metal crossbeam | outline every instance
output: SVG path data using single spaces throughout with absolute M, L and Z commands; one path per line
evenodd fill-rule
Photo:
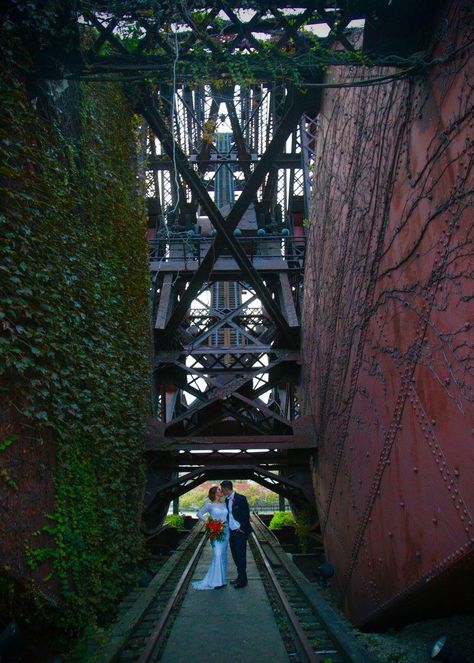
M 156 95 L 143 87 L 137 106 L 159 142 L 156 151 L 154 141 L 147 167 L 155 180 L 155 195 L 162 194 L 160 209 L 167 215 L 170 203 L 175 207 L 170 227 L 190 228 L 180 215 L 201 208 L 216 230 L 216 239 L 188 240 L 173 239 L 168 228 L 162 238 L 158 235 L 152 250 L 151 269 L 158 272 L 154 326 L 159 350 L 154 354 L 155 380 L 163 422 L 154 421 L 149 430 L 148 454 L 155 454 L 155 466 L 174 478 L 162 483 L 147 505 L 148 515 L 209 477 L 237 471 L 299 503 L 311 498 L 295 484 L 272 473 L 268 469 L 304 466 L 315 444 L 304 425 L 295 425 L 291 382 L 298 374 L 298 315 L 289 275 L 295 268 L 301 275 L 304 253 L 293 247 L 294 239 L 269 238 L 256 244 L 234 236 L 234 232 L 244 218 L 243 228 L 251 227 L 247 211 L 250 205 L 260 212 L 270 215 L 281 193 L 281 170 L 290 169 L 290 197 L 297 171 L 303 166 L 301 144 L 293 134 L 291 152 L 283 151 L 306 106 L 317 107 L 320 99 L 275 86 L 270 90 L 256 90 L 248 98 L 243 90 L 236 106 L 234 87 L 193 91 L 187 85 L 174 90 L 165 84 L 159 92 L 161 111 L 155 103 Z M 262 47 L 252 34 L 265 12 L 257 11 L 249 23 L 243 23 L 226 0 L 219 0 L 208 16 L 209 25 L 195 25 L 194 18 L 179 6 L 180 17 L 194 32 L 177 36 L 181 62 L 190 54 L 194 44 L 201 40 L 217 59 L 225 60 L 225 44 L 215 41 L 208 29 L 213 18 L 221 9 L 228 18 L 233 46 L 243 43 L 259 51 Z M 251 293 L 250 301 L 238 302 L 229 310 L 201 301 L 204 313 L 189 307 L 211 281 L 231 281 Z M 208 194 L 223 182 L 219 168 L 229 168 L 239 195 L 224 214 Z M 312 13 L 309 7 L 295 25 L 275 9 L 273 26 L 281 28 L 280 45 L 299 40 L 298 29 Z M 209 138 L 216 130 L 222 102 L 233 134 L 231 145 L 222 152 Z M 124 49 L 113 34 L 114 24 L 94 19 L 102 42 L 109 41 L 124 59 Z M 136 52 L 136 63 L 157 70 L 142 42 Z M 263 308 L 255 311 L 248 307 L 258 298 Z M 118 71 L 127 72 L 126 61 L 117 61 Z M 182 346 L 176 351 L 166 351 L 172 341 Z M 147 34 L 147 18 L 140 18 L 139 24 Z M 267 114 L 271 121 L 265 129 L 262 123 Z M 208 448 L 209 455 L 191 453 Z M 156 42 L 166 43 L 166 35 L 160 35 Z M 284 339 L 288 349 L 278 348 Z M 258 189 L 263 190 L 257 204 Z M 231 257 L 221 255 L 227 249 Z
M 248 346 L 241 346 L 240 350 L 235 346 L 221 347 L 215 347 L 209 346 L 207 349 L 201 348 L 192 349 L 186 353 L 189 356 L 216 356 L 230 354 L 236 354 L 254 357 L 271 354 L 272 356 L 268 365 L 263 365 L 256 367 L 248 366 L 241 373 L 247 372 L 250 376 L 260 372 L 265 372 L 272 366 L 283 361 L 299 361 L 299 350 L 294 350 L 276 349 L 271 346 L 261 346 L 261 349 L 253 348 L 250 351 Z M 182 365 L 179 361 L 180 356 L 184 353 L 182 351 L 163 351 L 155 353 L 155 366 L 162 364 L 176 363 Z M 212 366 L 205 369 L 197 369 L 186 366 L 186 369 L 198 375 L 206 372 L 212 370 Z
M 191 157 L 191 162 L 195 162 L 203 166 L 202 170 L 211 166 L 217 166 L 222 163 L 233 165 L 245 165 L 258 163 L 260 156 L 256 154 L 250 154 L 246 156 L 236 158 L 232 157 L 228 157 L 222 158 L 217 155 L 209 155 L 204 158 L 199 155 Z M 279 168 L 301 167 L 302 159 L 302 154 L 298 152 L 280 154 L 274 161 L 274 165 Z M 148 157 L 146 168 L 150 170 L 170 170 L 174 164 L 172 160 L 165 155 Z M 210 142 L 204 142 L 209 151 L 211 147 Z
M 247 435 L 229 436 L 222 435 L 216 436 L 209 436 L 163 437 L 161 429 L 158 435 L 153 433 L 153 427 L 157 425 L 155 421 L 150 421 L 147 451 L 216 450 L 230 448 L 242 450 L 267 448 L 277 450 L 305 450 L 316 449 L 315 439 L 308 436 L 296 434 L 290 435 L 259 435 L 251 436 Z
M 176 165 L 178 171 L 194 193 L 216 229 L 220 233 L 221 241 L 227 245 L 231 253 L 241 269 L 255 289 L 263 304 L 282 334 L 292 342 L 294 337 L 285 318 L 279 308 L 271 297 L 261 277 L 232 234 L 233 229 L 239 224 L 240 216 L 234 221 L 230 219 L 232 211 L 226 222 L 207 192 L 200 178 L 190 166 L 187 159 L 174 139 L 159 111 L 153 107 L 151 100 L 141 100 L 137 107 L 139 111 L 147 120 L 152 129 L 163 144 L 166 151 L 174 156 Z M 215 261 L 216 246 L 217 240 L 208 252 L 212 254 L 212 262 Z M 189 300 L 190 294 L 185 298 Z M 192 288 L 192 282 L 188 289 Z M 194 292 L 193 297 L 198 293 Z
M 162 484 L 155 490 L 148 503 L 144 513 L 152 511 L 156 505 L 173 499 L 187 492 L 193 487 L 200 484 L 206 479 L 223 478 L 227 476 L 234 476 L 236 472 L 243 478 L 250 478 L 273 491 L 297 502 L 314 504 L 314 496 L 305 488 L 285 477 L 273 473 L 255 464 L 225 464 L 211 465 L 193 470 L 177 478 Z
M 295 338 L 288 325 L 286 320 L 269 295 L 260 277 L 246 257 L 238 252 L 240 263 L 235 252 L 236 243 L 232 233 L 250 204 L 276 156 L 281 152 L 288 136 L 294 127 L 304 109 L 301 104 L 309 103 L 307 97 L 297 92 L 288 102 L 286 111 L 265 153 L 247 182 L 240 196 L 231 210 L 225 222 L 206 192 L 200 180 L 187 164 L 184 155 L 178 150 L 179 159 L 178 168 L 193 190 L 203 203 L 211 221 L 220 233 L 207 253 L 193 277 L 183 297 L 170 316 L 166 330 L 169 333 L 180 324 L 186 315 L 192 301 L 198 293 L 204 282 L 208 280 L 213 267 L 226 242 L 238 263 L 249 276 L 251 282 L 260 298 L 282 333 L 293 342 Z M 154 108 L 150 100 L 140 102 L 138 108 L 144 115 L 161 140 L 169 154 L 173 154 L 174 140 L 165 122 Z

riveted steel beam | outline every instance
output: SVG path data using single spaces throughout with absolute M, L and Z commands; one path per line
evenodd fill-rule
M 235 219 L 229 220 L 237 206 L 237 202 L 226 222 L 207 192 L 201 179 L 190 165 L 187 158 L 175 141 L 164 119 L 158 110 L 154 107 L 151 99 L 143 99 L 137 104 L 137 109 L 146 119 L 150 127 L 162 143 L 166 151 L 174 156 L 177 170 L 197 198 L 214 226 L 220 235 L 220 242 L 226 244 L 237 263 L 252 285 L 270 316 L 281 333 L 291 344 L 296 340 L 282 312 L 271 296 L 261 277 L 232 233 L 241 218 L 241 214 Z M 186 312 L 205 279 L 203 279 L 194 293 L 187 294 L 192 288 L 196 276 L 191 282 L 182 301 L 187 300 Z M 217 239 L 209 251 L 212 255 L 212 265 L 215 261 Z M 173 328 L 178 325 L 170 319 L 169 327 Z M 247 210 L 247 205 L 242 212 Z
M 163 437 L 161 428 L 155 421 L 149 423 L 148 434 L 147 451 L 167 451 L 192 450 L 244 449 L 258 449 L 267 448 L 277 450 L 313 450 L 317 447 L 315 440 L 311 436 L 302 434 L 292 435 L 274 435 L 202 436 Z
M 212 222 L 218 230 L 218 234 L 212 246 L 205 256 L 190 282 L 186 291 L 170 317 L 165 332 L 169 334 L 180 324 L 186 315 L 190 305 L 205 281 L 207 281 L 214 265 L 225 244 L 228 244 L 231 251 L 235 251 L 237 243 L 232 234 L 257 192 L 277 155 L 281 153 L 289 135 L 297 123 L 305 106 L 309 101 L 309 96 L 294 91 L 287 100 L 282 119 L 265 153 L 247 182 L 240 196 L 231 210 L 225 222 L 206 191 L 202 182 L 190 166 L 178 146 L 173 147 L 174 140 L 164 120 L 154 107 L 151 99 L 139 101 L 138 110 L 143 114 L 169 154 L 176 148 L 178 170 L 201 201 Z M 292 344 L 296 340 L 294 332 L 289 333 L 289 327 L 285 318 L 270 296 L 260 277 L 246 256 L 239 255 L 251 282 L 265 307 L 283 334 L 291 339 Z M 236 261 L 240 264 L 235 254 Z
M 230 91 L 226 90 L 223 96 L 225 105 L 226 105 L 236 146 L 237 148 L 239 160 L 246 179 L 250 178 L 251 172 L 249 162 L 251 157 L 239 122 L 235 106 L 233 100 L 233 86 Z
M 177 478 L 159 485 L 150 497 L 145 513 L 153 510 L 157 503 L 168 501 L 183 494 L 208 478 L 223 478 L 227 476 L 232 477 L 236 475 L 243 478 L 251 478 L 262 485 L 279 494 L 283 495 L 289 499 L 294 499 L 301 502 L 314 504 L 314 496 L 298 484 L 280 475 L 275 474 L 258 465 L 248 464 L 217 464 L 195 469 Z
M 222 163 L 229 165 L 242 165 L 256 163 L 259 161 L 258 155 L 252 155 L 235 158 L 230 157 L 221 160 L 218 156 L 213 156 L 201 157 L 199 154 L 194 160 L 199 164 L 207 167 L 212 166 L 218 166 Z M 274 164 L 278 169 L 291 168 L 300 168 L 302 164 L 302 154 L 299 152 L 291 152 L 282 154 L 274 160 Z M 173 162 L 169 157 L 162 155 L 150 157 L 145 167 L 149 170 L 171 170 L 173 167 Z M 206 150 L 210 149 L 210 143 L 204 141 L 207 149 Z M 201 153 L 205 153 L 203 148 Z

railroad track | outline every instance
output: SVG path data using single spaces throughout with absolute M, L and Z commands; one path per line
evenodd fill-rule
M 291 663 L 342 663 L 375 663 L 366 650 L 357 640 L 350 624 L 323 599 L 317 589 L 307 580 L 290 560 L 276 538 L 256 514 L 251 517 L 254 531 L 250 540 L 251 551 L 255 558 L 267 592 L 271 600 Z M 149 663 L 160 660 L 161 653 L 206 541 L 206 536 L 203 527 L 199 522 L 151 581 L 148 587 L 132 591 L 121 604 L 118 618 L 105 635 L 103 647 L 89 660 L 99 663 Z
M 206 537 L 203 526 L 198 523 L 172 556 L 167 561 L 146 588 L 134 590 L 120 606 L 118 619 L 105 635 L 104 644 L 91 660 L 98 663 L 146 663 L 158 660 L 159 653 L 174 620 L 206 541 Z
M 251 519 L 253 530 L 250 545 L 259 567 L 265 576 L 264 583 L 274 605 L 278 605 L 285 616 L 291 639 L 284 638 L 291 661 L 295 663 L 339 663 L 343 662 L 358 663 L 376 663 L 357 639 L 349 622 L 328 604 L 311 582 L 304 576 L 289 558 L 273 534 L 256 514 L 252 514 Z

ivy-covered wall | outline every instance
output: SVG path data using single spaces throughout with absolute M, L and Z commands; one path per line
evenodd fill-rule
M 28 57 L 13 37 L 3 34 L 0 73 L 0 186 L 2 202 L 0 216 L 0 501 L 2 532 L 0 538 L 0 616 L 29 612 L 30 619 L 43 618 L 68 629 L 76 629 L 108 612 L 135 572 L 141 544 L 139 525 L 143 484 L 142 431 L 149 406 L 148 270 L 144 212 L 138 176 L 136 152 L 138 123 L 120 87 L 112 84 L 71 84 L 61 92 L 59 87 L 38 90 L 28 77 Z

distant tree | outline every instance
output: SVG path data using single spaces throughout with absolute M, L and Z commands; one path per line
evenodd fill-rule
M 262 505 L 275 504 L 278 500 L 277 494 L 261 485 L 245 480 L 234 480 L 234 489 L 246 496 L 251 507 Z M 207 498 L 209 488 L 217 482 L 207 481 L 180 497 L 180 511 L 192 510 L 201 506 Z

